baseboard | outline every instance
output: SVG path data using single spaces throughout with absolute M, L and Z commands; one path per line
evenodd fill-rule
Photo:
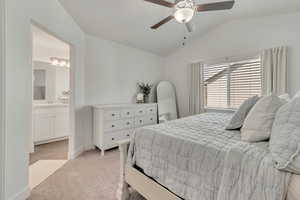
M 13 196 L 7 199 L 10 200 L 25 200 L 30 197 L 31 190 L 30 189 L 28 185 L 27 187 L 26 187 L 21 191 Z
M 88 145 L 84 146 L 81 146 L 74 151 L 75 152 L 70 152 L 69 155 L 69 159 L 74 159 L 76 158 L 86 151 L 93 150 L 95 149 L 95 146 L 93 145 Z
M 82 146 L 80 146 L 80 147 L 74 150 L 74 152 L 70 152 L 69 155 L 69 159 L 74 159 L 78 157 L 80 155 L 85 151 L 85 148 Z
M 96 149 L 94 148 L 96 147 L 92 144 L 88 145 L 86 145 L 84 150 L 87 151 Z
M 47 140 L 43 141 L 35 142 L 34 145 L 38 145 L 45 144 L 53 142 L 56 142 L 66 140 L 70 137 L 69 136 L 65 136 L 63 137 L 52 139 Z

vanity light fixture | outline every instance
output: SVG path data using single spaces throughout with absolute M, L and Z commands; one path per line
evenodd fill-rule
M 70 61 L 66 59 L 54 57 L 51 57 L 50 60 L 51 64 L 54 66 L 66 67 L 70 67 Z

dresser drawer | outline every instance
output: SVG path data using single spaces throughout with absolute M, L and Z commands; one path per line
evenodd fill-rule
M 131 129 L 132 130 L 127 130 L 122 132 L 120 136 L 121 141 L 122 140 L 126 139 L 130 139 L 130 138 L 134 131 Z
M 137 110 L 136 108 L 135 115 L 138 116 L 142 116 L 146 114 L 146 109 L 144 108 L 138 108 Z
M 121 115 L 120 111 L 116 110 L 111 110 L 109 111 L 110 110 L 104 112 L 104 116 L 105 120 L 116 120 L 120 119 L 120 115 Z
M 129 139 L 131 135 L 133 132 L 133 130 L 121 130 L 123 131 L 111 132 L 106 132 L 104 135 L 103 142 L 104 140 L 103 146 L 106 148 L 110 148 L 118 146 L 118 141 L 126 139 Z
M 121 114 L 121 118 L 130 118 L 134 117 L 135 113 L 135 110 L 131 109 L 127 110 L 122 110 Z
M 155 115 L 149 115 L 151 116 L 147 116 L 143 119 L 145 120 L 145 124 L 150 125 L 158 123 L 157 122 L 157 116 Z
M 135 119 L 135 127 L 140 127 L 146 124 L 146 118 L 144 117 L 139 117 Z
M 125 120 L 110 121 L 106 121 L 104 126 L 106 128 L 103 130 L 108 131 L 114 131 L 122 129 L 130 129 L 134 127 L 134 120 L 132 119 L 123 119 Z
M 121 140 L 120 133 L 118 132 L 114 132 L 112 133 L 104 134 L 103 143 L 104 148 L 110 148 L 118 146 L 118 141 Z
M 121 125 L 122 123 L 122 128 L 127 129 L 135 128 L 134 127 L 134 119 L 124 119 L 126 120 L 122 120 Z
M 150 106 L 152 107 L 148 107 L 146 111 L 146 112 L 148 115 L 152 115 L 156 114 L 156 107 L 154 106 Z
M 104 122 L 104 130 L 107 131 L 115 131 L 123 128 L 123 121 L 119 121 L 121 120 L 117 121 L 108 121 Z

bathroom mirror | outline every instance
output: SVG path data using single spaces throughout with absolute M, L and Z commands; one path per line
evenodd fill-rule
M 34 69 L 33 75 L 34 77 L 34 100 L 46 100 L 46 70 L 40 69 Z
M 162 123 L 168 121 L 173 120 L 178 118 L 177 109 L 176 97 L 175 88 L 171 82 L 167 81 L 161 81 L 157 86 L 157 99 L 158 107 L 159 119 L 159 123 Z

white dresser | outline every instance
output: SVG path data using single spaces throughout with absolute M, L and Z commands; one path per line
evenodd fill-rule
M 123 140 L 129 138 L 136 128 L 148 125 L 152 125 L 157 123 L 157 104 L 124 104 L 102 105 L 97 105 L 93 106 L 94 128 L 93 141 L 95 146 L 96 146 L 101 150 L 101 154 L 104 155 L 104 151 L 111 148 L 118 146 L 118 141 Z

